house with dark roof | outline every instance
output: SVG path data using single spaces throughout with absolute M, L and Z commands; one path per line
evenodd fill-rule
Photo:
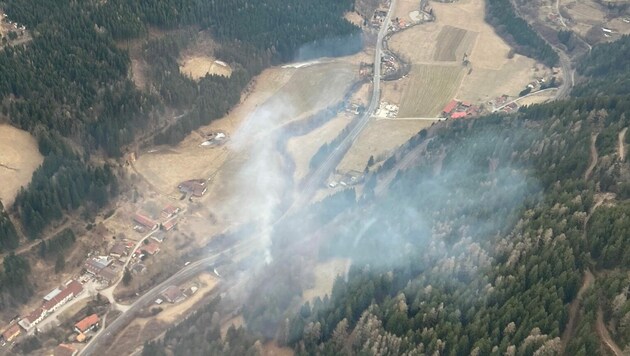
M 91 257 L 85 262 L 84 267 L 87 271 L 93 275 L 97 276 L 100 272 L 103 269 L 110 265 L 113 261 L 107 256 L 101 256 L 97 257 Z
M 206 181 L 201 179 L 197 179 L 193 180 L 183 181 L 178 187 L 181 193 L 191 194 L 196 197 L 200 197 L 204 195 L 207 190 Z
M 186 297 L 184 293 L 176 286 L 169 286 L 168 288 L 163 291 L 161 295 L 169 302 L 172 303 L 177 303 L 184 300 Z
M 128 255 L 129 249 L 126 243 L 122 242 L 123 241 L 119 241 L 114 244 L 110 250 L 109 254 L 117 258 L 123 257 Z

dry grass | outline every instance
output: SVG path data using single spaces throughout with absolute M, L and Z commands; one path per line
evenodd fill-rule
M 356 12 L 347 12 L 344 14 L 344 18 L 355 25 L 360 27 L 363 25 L 364 19 Z
M 405 118 L 412 117 L 435 117 L 440 113 L 442 108 L 454 97 L 460 82 L 463 75 L 463 67 L 459 66 L 453 66 L 423 65 L 421 64 L 412 66 L 409 85 L 404 89 L 400 106 L 399 117 Z
M 39 152 L 36 140 L 28 133 L 8 125 L 0 125 L 0 199 L 6 207 L 10 206 L 13 202 L 17 193 L 22 186 L 26 187 L 32 178 L 32 174 L 35 170 L 43 161 L 43 157 Z
M 407 120 L 383 119 L 370 122 L 338 166 L 338 171 L 345 172 L 352 170 L 359 171 L 363 171 L 365 168 L 370 156 L 374 156 L 377 162 L 388 157 L 391 152 L 398 147 L 409 140 L 413 136 L 423 129 L 431 126 L 433 122 L 421 120 Z
M 287 150 L 292 156 L 296 165 L 296 169 L 294 173 L 294 179 L 298 181 L 305 177 L 309 170 L 309 164 L 310 160 L 320 147 L 325 143 L 330 142 L 350 123 L 352 116 L 347 113 L 343 113 L 322 126 L 312 131 L 306 135 L 295 137 L 289 140 L 287 146 Z
M 408 61 L 412 63 L 431 63 L 433 60 L 433 56 L 437 48 L 437 39 L 443 27 L 435 23 L 428 23 L 421 25 L 415 26 L 391 37 L 389 41 L 389 47 Z
M 437 38 L 438 45 L 434 53 L 433 59 L 436 61 L 456 61 L 456 53 L 468 31 L 451 26 L 443 26 Z
M 230 327 L 233 326 L 236 328 L 242 327 L 245 323 L 243 316 L 240 314 L 222 323 L 221 328 L 221 334 L 222 338 L 225 338 Z
M 393 19 L 397 17 L 406 21 L 411 21 L 409 14 L 410 12 L 419 10 L 420 4 L 420 0 L 398 0 L 397 5 L 392 17 Z
M 350 260 L 338 258 L 339 259 L 332 259 L 322 263 L 317 264 L 313 271 L 315 278 L 315 285 L 311 288 L 303 291 L 303 301 L 310 301 L 317 296 L 322 297 L 331 293 L 334 281 L 338 275 L 344 276 Z
M 190 56 L 182 59 L 180 62 L 180 71 L 184 74 L 189 76 L 195 80 L 202 78 L 207 74 L 214 75 L 218 75 L 228 77 L 232 74 L 232 69 L 225 63 L 208 56 Z
M 197 278 L 201 284 L 197 292 L 192 295 L 187 297 L 185 301 L 175 304 L 162 304 L 163 310 L 156 318 L 167 323 L 173 323 L 187 312 L 209 292 L 215 287 L 218 282 L 217 279 L 208 273 L 203 273 Z
M 287 347 L 279 347 L 274 341 L 266 343 L 263 347 L 262 354 L 262 356 L 293 356 L 294 352 L 291 348 Z

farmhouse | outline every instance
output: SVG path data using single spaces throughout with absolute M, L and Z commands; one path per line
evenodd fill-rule
M 162 229 L 165 231 L 169 231 L 173 229 L 177 224 L 178 220 L 175 218 L 172 219 L 167 221 L 161 224 Z
M 105 268 L 104 268 L 98 273 L 98 277 L 110 283 L 114 281 L 118 276 L 119 270 L 115 265 L 111 265 Z
M 177 303 L 184 300 L 186 297 L 177 286 L 171 286 L 162 292 L 162 295 L 165 299 L 166 300 L 171 303 Z
M 21 331 L 18 325 L 14 324 L 6 330 L 2 335 L 2 338 L 7 342 L 11 342 L 20 335 Z
M 56 356 L 73 356 L 77 355 L 78 352 L 79 351 L 70 345 L 64 344 L 62 343 L 57 346 L 54 350 L 53 355 Z
M 163 219 L 168 219 L 174 216 L 178 213 L 180 212 L 180 208 L 172 206 L 173 205 L 168 205 L 162 210 L 161 215 Z
M 125 243 L 121 241 L 115 243 L 111 249 L 109 254 L 114 257 L 119 258 L 123 256 L 127 256 L 129 251 L 129 248 L 126 243 Z
M 452 120 L 453 119 L 457 119 L 464 118 L 468 115 L 467 114 L 466 112 L 456 112 L 451 115 Z
M 158 228 L 159 224 L 155 221 L 152 219 L 141 213 L 136 213 L 134 216 L 134 222 L 150 230 L 154 230 Z
M 150 255 L 154 255 L 160 252 L 160 248 L 158 243 L 154 241 L 150 241 L 148 244 L 140 248 L 140 250 Z
M 84 333 L 98 327 L 100 322 L 100 319 L 97 314 L 93 314 L 81 320 L 75 324 L 74 329 L 77 333 Z
M 458 101 L 453 99 L 443 108 L 442 112 L 443 116 L 446 116 L 450 114 L 459 104 L 459 102 Z
M 101 271 L 112 263 L 112 260 L 107 256 L 102 256 L 98 257 L 94 257 L 90 258 L 85 262 L 84 266 L 87 271 L 93 275 L 97 276 Z
M 151 235 L 151 239 L 155 240 L 156 242 L 161 243 L 166 239 L 166 233 L 163 231 L 157 231 L 157 232 Z
M 201 179 L 197 179 L 193 180 L 183 181 L 178 187 L 181 193 L 191 194 L 196 197 L 200 197 L 204 195 L 207 190 L 206 181 Z
M 77 280 L 72 280 L 67 282 L 64 288 L 54 297 L 50 301 L 45 301 L 42 305 L 42 309 L 47 313 L 51 313 L 53 312 L 70 300 L 83 292 L 83 286 Z
M 33 311 L 28 315 L 26 317 L 22 317 L 20 321 L 18 323 L 20 326 L 26 330 L 28 330 L 33 326 L 37 324 L 43 320 L 46 316 L 43 309 L 40 307 Z
M 26 330 L 28 330 L 33 327 L 66 303 L 83 292 L 83 286 L 77 280 L 71 280 L 60 288 L 57 293 L 57 289 L 47 295 L 44 300 L 41 307 L 37 308 L 27 316 L 22 318 L 18 323 L 21 326 Z

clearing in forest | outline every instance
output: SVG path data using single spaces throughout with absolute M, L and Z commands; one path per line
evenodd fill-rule
M 442 108 L 454 97 L 463 76 L 464 69 L 460 66 L 448 66 L 416 64 L 412 66 L 409 83 L 403 90 L 399 114 L 398 116 L 402 118 L 419 117 L 435 117 L 440 114 Z
M 26 187 L 30 181 L 35 170 L 42 162 L 43 158 L 38 149 L 37 141 L 27 132 L 20 130 L 9 125 L 0 125 L 0 199 L 4 205 L 6 207 L 12 204 L 21 186 Z
M 214 75 L 219 75 L 227 77 L 231 76 L 232 70 L 228 64 L 208 56 L 189 56 L 180 61 L 180 72 L 190 77 L 195 80 L 202 78 L 207 74 Z

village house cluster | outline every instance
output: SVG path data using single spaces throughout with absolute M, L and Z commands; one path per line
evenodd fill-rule
M 467 101 L 461 101 L 453 99 L 444 107 L 441 113 L 442 117 L 446 118 L 455 119 L 460 119 L 479 115 L 483 111 L 480 107 L 471 103 Z

